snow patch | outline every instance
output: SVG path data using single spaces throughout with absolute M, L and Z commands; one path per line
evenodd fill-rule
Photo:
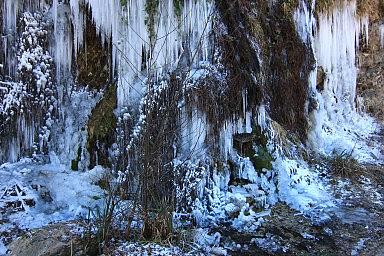
M 43 164 L 35 163 L 30 159 L 23 159 L 22 161 L 12 164 L 4 164 L 0 166 L 0 172 L 1 182 L 0 187 L 2 196 L 0 198 L 0 206 L 5 212 L 4 217 L 22 229 L 33 228 L 38 228 L 53 222 L 71 220 L 80 217 L 87 217 L 89 210 L 98 207 L 102 207 L 103 190 L 95 184 L 103 177 L 104 171 L 101 167 L 97 167 L 87 172 L 75 172 L 68 170 L 65 166 L 56 164 Z

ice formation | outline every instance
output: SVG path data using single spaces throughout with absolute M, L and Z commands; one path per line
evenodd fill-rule
M 2 84 L 6 86 L 2 92 L 3 99 L 0 108 L 0 113 L 3 119 L 3 130 L 7 127 L 15 127 L 16 131 L 13 132 L 14 137 L 7 141 L 6 135 L 2 140 L 5 145 L 0 149 L 1 154 L 0 159 L 5 160 L 16 161 L 23 153 L 32 151 L 37 152 L 42 152 L 46 150 L 50 132 L 50 129 L 54 122 L 54 113 L 57 107 L 56 98 L 56 91 L 52 79 L 53 61 L 51 56 L 46 47 L 47 35 L 46 25 L 39 13 L 32 14 L 28 12 L 24 12 L 20 16 L 19 22 L 21 30 L 21 34 L 16 43 L 18 49 L 13 58 L 18 60 L 16 64 L 10 63 L 6 65 L 15 65 L 16 72 L 14 81 L 10 80 Z M 35 138 L 37 132 L 39 138 Z
M 68 167 L 73 159 L 80 159 L 79 170 L 86 170 L 89 155 L 85 149 L 87 144 L 87 123 L 92 110 L 103 96 L 103 90 L 93 91 L 88 88 L 79 89 L 76 85 L 74 67 L 80 50 L 87 48 L 85 37 L 86 17 L 90 15 L 105 47 L 111 50 L 112 69 L 115 76 L 112 82 L 117 84 L 117 115 L 121 123 L 133 122 L 129 136 L 130 142 L 113 151 L 130 150 L 135 140 L 139 138 L 148 116 L 141 110 L 153 100 L 146 93 L 151 89 L 155 99 L 168 85 L 165 81 L 173 71 L 183 70 L 187 75 L 182 85 L 183 94 L 191 89 L 213 69 L 211 61 L 215 52 L 212 38 L 215 8 L 214 0 L 155 1 L 158 5 L 149 7 L 144 0 L 129 0 L 122 6 L 121 0 L 53 0 L 51 6 L 42 1 L 3 0 L 3 25 L 4 69 L 9 77 L 22 77 L 31 72 L 35 80 L 33 92 L 42 97 L 42 122 L 27 120 L 21 114 L 16 117 L 17 134 L 0 147 L 0 161 L 16 161 L 29 152 L 46 151 Z M 191 210 L 198 223 L 203 225 L 236 213 L 233 227 L 243 230 L 255 230 L 261 222 L 267 207 L 281 200 L 302 211 L 310 210 L 312 205 L 328 207 L 331 199 L 309 165 L 292 149 L 290 154 L 285 154 L 280 141 L 286 139 L 278 126 L 269 116 L 269 106 L 266 99 L 253 109 L 249 109 L 247 101 L 249 91 L 244 88 L 238 101 L 242 103 L 242 112 L 222 121 L 217 134 L 222 167 L 209 157 L 209 152 L 213 146 L 209 142 L 211 125 L 206 112 L 181 100 L 178 104 L 180 112 L 180 148 L 173 144 L 175 158 L 172 164 L 187 186 L 178 186 L 175 193 L 178 200 L 188 202 L 186 206 L 180 206 L 181 210 Z M 377 128 L 373 119 L 358 111 L 356 104 L 356 54 L 362 39 L 365 44 L 369 43 L 369 21 L 367 17 L 358 17 L 356 13 L 356 0 L 343 2 L 327 13 L 319 13 L 316 21 L 313 12 L 315 1 L 309 7 L 307 1 L 302 1 L 293 15 L 298 35 L 307 46 L 311 48 L 316 59 L 316 67 L 312 70 L 308 84 L 310 94 L 307 105 L 307 114 L 311 124 L 308 142 L 316 153 L 327 155 L 348 152 L 362 161 L 374 161 L 379 158 L 379 149 L 368 150 L 366 141 Z M 250 135 L 258 127 L 269 140 L 263 149 L 273 156 L 272 167 L 255 170 L 250 157 L 242 156 L 234 147 L 234 135 Z M 23 109 L 23 99 L 32 92 L 23 79 L 9 79 L 0 83 L 0 114 L 7 117 Z M 16 23 L 21 17 L 28 21 L 25 31 L 18 35 Z M 235 183 L 229 184 L 233 170 L 228 166 L 229 159 L 235 167 L 235 178 L 248 184 Z M 52 35 L 43 25 L 53 25 Z M 384 31 L 383 25 L 380 30 L 383 45 Z M 39 42 L 39 35 L 45 39 L 44 43 Z M 62 175 L 56 172 L 55 177 L 62 179 Z M 156 82 L 154 88 L 149 88 L 151 82 Z M 39 19 L 30 13 L 38 13 Z
M 85 217 L 89 214 L 89 209 L 95 209 L 95 207 L 102 207 L 103 203 L 100 199 L 103 195 L 103 190 L 96 185 L 97 181 L 103 177 L 104 171 L 101 167 L 97 167 L 90 171 L 79 173 L 70 171 L 66 166 L 53 162 L 49 164 L 44 164 L 34 163 L 32 159 L 25 158 L 17 163 L 0 165 L 0 174 L 2 179 L 0 186 L 0 208 L 4 214 L 4 219 L 8 219 L 11 225 L 15 225 L 19 228 L 37 228 L 48 224 L 54 222 L 73 219 L 80 216 Z
M 384 48 L 384 24 L 381 24 L 379 27 L 380 39 L 381 47 Z
M 142 88 L 135 88 L 136 80 L 143 80 L 142 75 L 150 75 L 159 76 L 176 68 L 181 57 L 187 58 L 195 64 L 208 59 L 209 46 L 208 42 L 211 23 L 212 4 L 208 1 L 195 1 L 191 0 L 183 1 L 183 6 L 174 6 L 175 1 L 159 1 L 159 5 L 154 7 L 154 10 L 148 10 L 145 1 L 128 1 L 123 8 L 119 0 L 115 0 L 111 2 L 86 0 L 70 0 L 72 21 L 74 28 L 74 38 L 75 54 L 84 44 L 84 14 L 81 7 L 85 5 L 89 7 L 97 29 L 103 40 L 112 44 L 112 60 L 117 67 L 119 76 L 118 97 L 119 108 L 132 104 L 131 94 L 135 94 L 135 90 L 140 92 Z M 151 25 L 150 19 L 155 19 Z
M 316 110 L 311 114 L 311 118 L 313 130 L 309 133 L 309 140 L 313 147 L 321 153 L 329 155 L 334 152 L 339 153 L 349 153 L 363 161 L 373 161 L 378 158 L 378 149 L 369 150 L 369 147 L 365 144 L 370 135 L 376 131 L 377 127 L 373 119 L 363 113 L 358 112 L 356 106 L 356 81 L 357 77 L 356 56 L 360 41 L 360 35 L 363 34 L 366 41 L 368 40 L 368 18 L 359 18 L 356 13 L 356 1 L 344 1 L 342 5 L 336 7 L 329 13 L 319 14 L 318 25 L 314 40 L 315 55 L 317 60 L 317 69 L 311 76 L 310 87 L 316 102 Z M 321 81 L 316 81 L 316 71 L 320 74 Z

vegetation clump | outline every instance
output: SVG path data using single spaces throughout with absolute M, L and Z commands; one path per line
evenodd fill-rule
M 294 9 L 295 11 L 299 4 L 299 1 L 297 0 L 288 0 L 283 2 L 283 8 L 285 13 L 293 14 Z
M 126 7 L 127 5 L 127 0 L 120 0 L 120 3 L 122 7 Z
M 329 165 L 330 163 L 331 170 L 336 176 L 346 178 L 352 178 L 357 172 L 360 168 L 358 163 L 357 160 L 352 157 L 352 152 L 348 152 L 344 151 L 340 153 L 335 153 L 329 160 Z
M 316 3 L 315 8 L 315 12 L 316 14 L 320 13 L 325 12 L 335 5 L 336 1 L 337 0 L 317 0 Z
M 369 16 L 371 21 L 379 20 L 379 19 L 383 17 L 384 5 L 384 1 L 382 0 L 357 0 L 356 3 L 357 11 L 357 15 L 360 16 Z M 336 6 L 340 6 L 344 4 L 349 2 L 351 0 L 316 0 L 315 11 L 316 16 L 320 13 L 326 13 Z

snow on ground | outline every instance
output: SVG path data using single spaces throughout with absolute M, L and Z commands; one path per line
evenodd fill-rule
M 18 162 L 13 164 L 7 163 L 0 166 L 0 211 L 1 213 L 0 230 L 6 231 L 11 229 L 10 225 L 22 230 L 41 227 L 54 222 L 71 220 L 80 217 L 86 217 L 90 209 L 102 206 L 103 190 L 96 184 L 103 176 L 104 171 L 101 167 L 97 167 L 87 172 L 75 172 L 70 170 L 66 166 L 55 163 L 44 164 L 36 162 L 29 158 L 25 158 Z
M 7 249 L 3 243 L 4 242 L 0 241 L 0 255 L 5 255 L 7 250 Z
M 190 231 L 190 237 L 176 246 L 171 244 L 163 244 L 161 245 L 153 243 L 125 242 L 119 245 L 115 251 L 115 255 L 154 255 L 158 256 L 179 255 L 187 255 L 191 256 L 194 255 L 198 256 L 209 255 L 227 255 L 227 250 L 223 246 L 222 236 L 219 232 L 215 232 L 209 235 L 210 230 L 206 228 L 199 228 Z M 192 239 L 189 241 L 187 240 Z
M 149 255 L 158 256 L 179 255 L 186 255 L 180 248 L 171 246 L 162 246 L 157 244 L 151 243 L 143 245 L 144 244 L 137 243 L 127 242 L 129 243 L 125 243 L 118 248 L 115 253 L 116 255 L 120 255 L 122 254 L 126 255 L 139 256 L 145 256 Z
M 333 197 L 330 194 L 329 190 L 323 180 L 319 179 L 319 172 L 315 168 L 311 168 L 306 162 L 302 161 L 279 158 L 274 163 L 275 169 L 279 170 L 279 178 L 278 187 L 280 200 L 285 202 L 293 208 L 297 210 L 314 216 L 321 219 L 326 219 L 329 217 L 323 211 L 331 208 L 335 206 Z

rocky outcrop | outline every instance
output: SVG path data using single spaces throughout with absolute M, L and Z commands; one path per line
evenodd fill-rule
M 359 95 L 363 98 L 363 102 L 360 102 L 362 108 L 382 122 L 384 122 L 384 104 L 383 100 L 384 96 L 384 63 L 383 26 L 382 22 L 383 12 L 383 3 L 380 1 L 372 1 L 371 5 L 367 6 L 365 11 L 369 14 L 371 25 L 369 31 L 369 40 L 368 44 L 364 44 L 358 57 L 359 70 L 358 73 L 358 83 L 357 87 Z
M 49 226 L 33 231 L 14 241 L 8 246 L 10 255 L 15 256 L 29 256 L 33 255 L 38 256 L 55 256 L 84 255 L 90 255 L 87 253 L 92 253 L 92 250 L 98 250 L 97 245 L 87 244 L 80 236 L 84 229 L 84 228 L 73 223 L 71 224 L 57 224 Z

